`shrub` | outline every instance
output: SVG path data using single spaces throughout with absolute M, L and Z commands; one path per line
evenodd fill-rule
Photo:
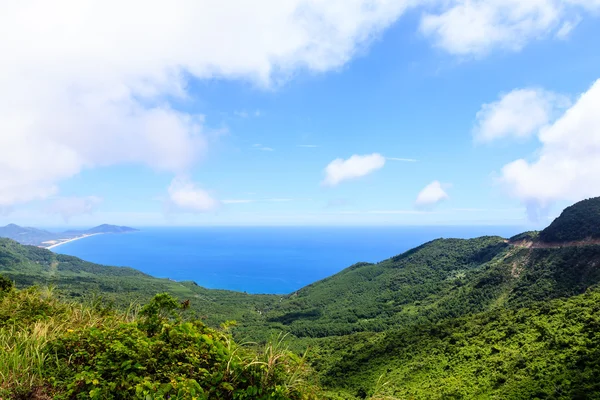
M 12 281 L 0 275 L 0 293 L 10 291 L 13 287 L 14 286 Z
M 107 327 L 99 326 L 69 331 L 48 345 L 54 360 L 47 372 L 47 376 L 54 386 L 64 390 L 57 398 L 128 399 L 174 399 L 309 399 L 314 391 L 306 379 L 308 372 L 302 359 L 276 345 L 270 345 L 264 353 L 258 354 L 245 347 L 235 344 L 228 334 L 208 327 L 199 321 L 185 321 L 182 317 L 179 303 L 168 294 L 159 294 L 141 310 L 137 320 Z

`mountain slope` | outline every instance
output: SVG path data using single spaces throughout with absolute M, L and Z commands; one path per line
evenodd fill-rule
M 548 243 L 556 243 L 589 240 L 596 240 L 600 239 L 600 197 L 581 201 L 565 209 L 558 218 L 557 218 L 545 229 L 539 234 L 539 240 Z
M 329 399 L 364 398 L 376 393 L 382 398 L 403 399 L 493 398 L 500 399 L 585 399 L 600 398 L 600 290 L 593 290 L 583 295 L 535 304 L 529 307 L 501 309 L 420 326 L 404 327 L 378 334 L 366 333 L 323 339 L 316 344 L 311 361 L 321 372 L 321 383 L 335 389 Z
M 9 224 L 3 227 L 0 227 L 0 237 L 10 238 L 20 243 L 33 245 L 40 244 L 45 241 L 52 240 L 56 237 L 56 234 L 40 229 L 28 227 L 23 227 L 13 224 Z
M 377 264 L 357 264 L 331 277 L 310 285 L 287 297 L 268 314 L 269 321 L 282 324 L 295 335 L 316 337 L 345 334 L 361 331 L 380 331 L 396 325 L 441 318 L 443 314 L 454 316 L 467 312 L 482 311 L 488 300 L 470 300 L 473 283 L 480 278 L 487 265 L 497 258 L 505 255 L 509 247 L 501 237 L 483 237 L 471 240 L 449 239 L 436 240 Z M 452 300 L 461 297 L 465 300 L 455 305 Z M 465 287 L 470 282 L 469 290 Z
M 71 298 L 84 298 L 96 295 L 125 308 L 132 302 L 141 303 L 148 302 L 156 293 L 167 292 L 182 299 L 190 299 L 191 307 L 211 325 L 216 326 L 227 320 L 242 320 L 250 322 L 261 318 L 260 312 L 277 299 L 279 296 L 261 295 L 254 295 L 222 290 L 211 290 L 200 287 L 192 282 L 177 282 L 166 279 L 155 278 L 132 268 L 104 266 L 84 261 L 78 258 L 54 253 L 48 250 L 33 246 L 25 246 L 9 239 L 0 239 L 0 274 L 16 282 L 19 287 L 25 287 L 33 285 L 53 285 L 64 295 Z
M 366 331 L 381 331 L 409 324 L 434 323 L 441 320 L 503 307 L 519 307 L 559 297 L 567 297 L 584 293 L 586 289 L 600 282 L 600 245 L 593 241 L 571 243 L 571 239 L 594 237 L 594 227 L 600 230 L 600 205 L 600 197 L 580 202 L 570 207 L 542 233 L 526 232 L 508 240 L 498 237 L 485 237 L 467 240 L 455 239 L 441 239 L 432 241 L 393 258 L 374 264 L 357 264 L 333 276 L 310 285 L 288 296 L 267 314 L 269 321 L 299 337 L 322 337 Z M 542 238 L 559 237 L 570 240 L 560 245 L 544 242 Z M 578 225 L 584 227 L 581 235 L 572 234 Z
M 469 240 L 447 239 L 434 241 L 396 257 L 377 264 L 358 264 L 331 277 L 304 288 L 276 304 L 267 314 L 268 321 L 299 337 L 321 337 L 367 331 L 381 331 L 401 326 L 423 324 L 504 307 L 516 308 L 551 299 L 582 294 L 590 287 L 600 283 L 600 244 L 559 248 L 529 248 L 509 246 L 502 238 L 480 238 Z

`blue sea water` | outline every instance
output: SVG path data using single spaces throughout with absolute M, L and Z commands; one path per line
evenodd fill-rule
M 107 265 L 130 266 L 156 277 L 169 278 L 175 280 L 192 280 L 204 287 L 260 293 L 286 294 L 336 273 L 357 262 L 377 262 L 391 257 L 436 238 L 469 238 L 487 235 L 497 235 L 509 237 L 523 230 L 518 227 L 494 227 L 488 226 L 466 227 L 444 227 L 221 227 L 199 228 L 145 228 L 139 232 L 127 234 L 108 234 L 92 236 L 56 247 L 55 252 L 79 257 L 85 260 Z

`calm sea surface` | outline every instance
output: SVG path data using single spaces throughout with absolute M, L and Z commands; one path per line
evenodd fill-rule
M 221 227 L 199 228 L 145 228 L 139 232 L 128 234 L 103 234 L 75 241 L 54 248 L 55 252 L 79 257 L 85 260 L 108 265 L 129 266 L 154 276 L 182 280 L 192 280 L 205 287 L 243 291 L 250 293 L 290 293 L 306 285 L 336 273 L 358 261 L 375 262 L 389 258 L 428 241 L 441 237 L 470 238 L 485 235 L 499 235 L 508 238 L 524 229 L 517 227 L 367 227 L 345 228 L 299 227 Z

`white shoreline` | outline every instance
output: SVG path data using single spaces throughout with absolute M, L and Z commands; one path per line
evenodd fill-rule
M 96 235 L 102 234 L 104 233 L 94 233 L 92 234 L 84 234 L 84 235 L 69 239 L 53 244 L 47 247 L 44 248 L 48 249 L 51 249 L 57 247 L 66 243 L 85 238 Z

